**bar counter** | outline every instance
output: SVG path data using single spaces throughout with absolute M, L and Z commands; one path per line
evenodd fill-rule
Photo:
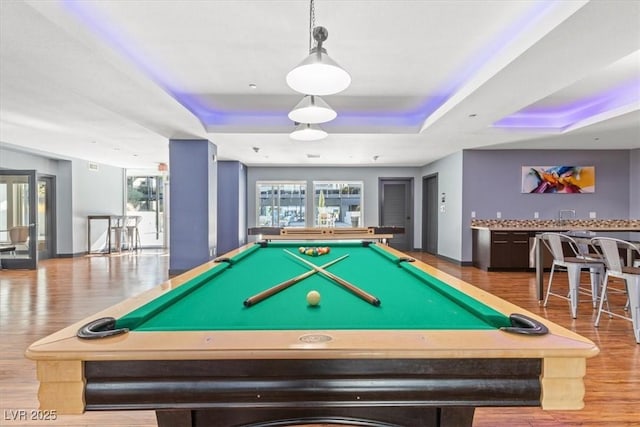
M 575 237 L 587 238 L 600 237 L 612 237 L 634 242 L 640 242 L 640 219 L 583 219 L 561 220 L 472 219 L 471 227 L 474 232 L 474 246 L 473 265 L 486 270 L 523 269 L 535 267 L 536 279 L 536 289 L 539 300 L 543 300 L 543 282 L 544 250 L 539 238 L 540 234 L 544 232 L 557 232 L 568 233 Z M 529 253 L 529 265 L 523 264 L 524 260 L 519 260 Z M 508 256 L 512 256 L 511 263 L 503 259 Z M 519 263 L 514 261 L 517 256 Z M 502 236 L 496 238 L 493 234 Z

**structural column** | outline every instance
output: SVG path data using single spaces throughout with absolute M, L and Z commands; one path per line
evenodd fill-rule
M 237 161 L 222 161 L 218 163 L 218 237 L 217 244 L 218 252 L 222 254 L 234 249 L 246 243 L 247 237 L 247 223 L 246 219 L 247 205 L 247 182 L 245 165 Z
M 169 215 L 170 233 L 169 245 L 170 257 L 169 275 L 179 274 L 216 257 L 217 229 L 216 225 L 217 215 L 217 147 L 208 140 L 181 140 L 173 139 L 169 141 L 170 183 L 169 189 L 170 201 Z

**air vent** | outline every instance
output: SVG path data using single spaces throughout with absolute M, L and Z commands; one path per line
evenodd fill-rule
M 97 163 L 89 162 L 88 163 L 88 169 L 92 171 L 98 171 L 99 169 L 99 165 Z
M 307 158 L 311 159 L 320 158 L 320 155 L 318 154 L 307 154 Z

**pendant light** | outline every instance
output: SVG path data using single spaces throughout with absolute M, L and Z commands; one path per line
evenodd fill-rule
M 290 134 L 290 138 L 300 141 L 315 141 L 323 139 L 328 136 L 327 132 L 323 130 L 316 124 L 302 123 L 298 123 L 294 131 Z
M 314 0 L 310 0 L 309 39 L 309 56 L 287 74 L 286 79 L 287 83 L 292 89 L 304 94 L 304 97 L 287 116 L 296 124 L 295 130 L 289 135 L 292 139 L 302 141 L 312 141 L 324 139 L 328 136 L 327 132 L 321 129 L 317 124 L 327 122 L 336 118 L 337 114 L 320 96 L 334 94 L 342 91 L 350 85 L 351 81 L 350 75 L 328 56 L 323 44 L 328 39 L 328 32 L 326 28 L 319 26 L 315 27 L 315 13 Z M 316 41 L 314 47 L 312 38 Z
M 328 37 L 328 30 L 322 26 L 315 27 L 315 13 L 314 0 L 310 0 L 309 43 L 309 56 L 305 59 L 296 67 L 287 74 L 286 79 L 288 85 L 294 90 L 307 95 L 331 95 L 345 90 L 351 84 L 351 76 L 331 58 L 328 55 L 326 49 L 322 46 Z M 315 40 L 315 47 L 312 42 L 311 37 Z
M 303 94 L 318 95 L 329 95 L 338 93 L 346 89 L 351 84 L 351 77 L 348 72 L 338 65 L 334 60 L 329 57 L 326 50 L 322 45 L 328 36 L 328 32 L 326 28 L 322 27 L 315 27 L 313 30 L 313 37 L 317 44 L 310 51 L 309 56 L 305 59 L 295 68 L 288 73 L 286 77 L 287 84 L 294 90 Z
M 330 121 L 336 118 L 337 114 L 321 97 L 314 95 L 306 95 L 294 108 L 288 115 L 289 119 L 295 122 L 302 123 L 322 123 Z

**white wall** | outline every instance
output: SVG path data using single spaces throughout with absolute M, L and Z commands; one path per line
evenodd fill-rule
M 0 168 L 34 170 L 39 174 L 53 175 L 56 179 L 56 186 L 57 254 L 63 256 L 68 255 L 81 254 L 87 251 L 87 215 L 98 214 L 108 214 L 123 215 L 123 201 L 125 184 L 124 169 L 98 164 L 98 171 L 89 170 L 87 161 L 78 159 L 62 159 L 50 158 L 43 154 L 37 154 L 21 151 L 19 147 L 10 144 L 0 143 Z
M 454 260 L 462 260 L 461 240 L 462 234 L 462 181 L 463 172 L 462 167 L 462 152 L 458 152 L 425 166 L 421 169 L 420 188 L 422 183 L 422 177 L 438 173 L 438 198 L 439 202 L 438 225 L 438 254 Z M 442 203 L 440 201 L 441 193 L 445 193 L 444 211 L 441 210 Z M 415 222 L 422 224 L 422 216 L 418 215 Z M 421 188 L 418 194 L 422 194 Z
M 73 211 L 73 254 L 87 252 L 87 225 L 89 215 L 124 215 L 124 194 L 126 182 L 125 169 L 100 164 L 97 172 L 88 168 L 89 162 L 82 160 L 73 160 L 72 167 L 73 185 L 72 189 Z

